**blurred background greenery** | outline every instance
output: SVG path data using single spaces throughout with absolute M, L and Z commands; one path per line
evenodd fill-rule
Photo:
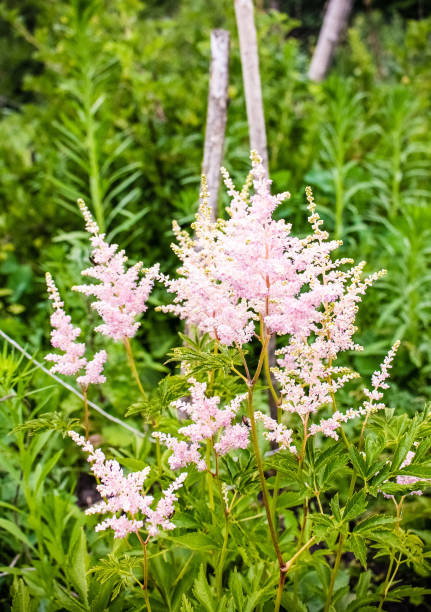
M 211 29 L 222 26 L 231 32 L 230 87 L 225 164 L 238 182 L 244 179 L 248 168 L 249 144 L 233 0 L 20 0 L 4 0 L 0 7 L 0 327 L 33 350 L 45 347 L 50 330 L 43 273 L 50 269 L 76 322 L 86 330 L 92 326 L 94 314 L 80 297 L 66 290 L 79 281 L 81 268 L 88 262 L 88 243 L 75 199 L 84 197 L 110 240 L 118 241 L 133 260 L 142 259 L 148 265 L 160 260 L 164 272 L 172 272 L 177 262 L 170 251 L 172 218 L 184 226 L 192 221 L 197 205 L 205 126 Z M 367 376 L 395 338 L 402 339 L 402 348 L 395 369 L 392 403 L 412 412 L 416 403 L 430 397 L 431 317 L 431 217 L 429 180 L 431 159 L 431 12 L 425 1 L 358 1 L 328 77 L 322 84 L 310 83 L 306 74 L 323 15 L 323 2 L 259 1 L 256 16 L 271 176 L 276 190 L 289 190 L 293 196 L 279 211 L 300 235 L 306 231 L 305 185 L 310 183 L 329 229 L 344 240 L 343 253 L 368 262 L 367 270 L 388 269 L 388 276 L 370 291 L 361 311 L 359 338 L 367 348 L 354 365 Z M 177 323 L 150 309 L 141 326 L 139 358 L 147 386 L 156 382 L 167 350 L 176 342 Z M 151 298 L 152 307 L 166 298 L 158 288 Z

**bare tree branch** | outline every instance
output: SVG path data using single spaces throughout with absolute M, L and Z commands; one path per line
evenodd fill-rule
M 334 51 L 346 27 L 353 5 L 353 0 L 329 0 L 320 32 L 317 44 L 311 63 L 308 74 L 309 78 L 313 81 L 319 82 L 324 79 L 330 65 Z
M 225 130 L 227 115 L 229 67 L 229 32 L 221 29 L 216 29 L 211 31 L 211 59 L 207 117 L 202 173 L 206 176 L 209 194 L 209 203 L 211 210 L 211 217 L 214 222 L 218 216 L 218 194 L 220 179 L 220 168 L 222 164 L 224 149 Z

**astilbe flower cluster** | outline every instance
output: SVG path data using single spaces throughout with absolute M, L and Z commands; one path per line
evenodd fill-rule
M 60 297 L 58 290 L 50 274 L 46 273 L 46 280 L 49 298 L 52 303 L 54 310 L 50 318 L 52 327 L 51 336 L 51 343 L 54 348 L 59 349 L 63 353 L 49 353 L 44 359 L 55 363 L 49 371 L 56 373 L 73 376 L 83 370 L 86 372 L 77 377 L 77 382 L 83 387 L 87 388 L 89 384 L 105 383 L 106 379 L 102 373 L 104 363 L 108 357 L 104 350 L 97 352 L 91 361 L 85 358 L 85 344 L 76 341 L 81 332 L 80 328 L 72 325 L 70 316 L 65 313 L 64 304 Z
M 93 248 L 91 257 L 93 265 L 80 273 L 84 276 L 94 278 L 98 283 L 75 286 L 73 289 L 88 296 L 93 296 L 97 299 L 90 304 L 104 321 L 95 330 L 117 341 L 133 337 L 141 324 L 135 319 L 147 309 L 146 303 L 159 270 L 158 264 L 145 270 L 141 261 L 126 269 L 127 258 L 123 249 L 118 252 L 118 245 L 106 242 L 105 235 L 100 233 L 99 229 L 84 202 L 80 199 L 78 202 L 86 222 L 86 229 L 91 235 L 91 243 Z
M 238 193 L 224 168 L 223 173 L 232 201 L 228 211 L 230 218 L 212 223 L 204 191 L 202 204 L 193 227 L 195 234 L 193 239 L 174 223 L 174 230 L 178 243 L 172 247 L 182 262 L 178 279 L 162 278 L 169 291 L 176 294 L 173 303 L 161 308 L 164 312 L 172 312 L 225 345 L 243 345 L 253 337 L 256 321 L 261 320 L 271 334 L 308 333 L 314 320 L 320 317 L 317 309 L 323 298 L 329 300 L 333 295 L 332 286 L 310 285 L 316 273 L 312 263 L 338 246 L 338 241 L 328 242 L 318 250 L 306 240 L 301 240 L 290 235 L 291 225 L 282 220 L 274 220 L 271 213 L 289 194 L 270 195 L 269 183 L 259 157 L 253 156 L 253 171 L 255 194 L 249 197 L 247 189 Z M 310 286 L 307 292 L 301 291 L 305 285 Z
M 203 333 L 207 332 L 221 344 L 241 346 L 256 336 L 255 323 L 260 320 L 259 337 L 289 334 L 287 345 L 279 352 L 278 367 L 273 370 L 280 387 L 282 411 L 299 415 L 310 436 L 320 432 L 336 439 L 338 426 L 343 422 L 377 408 L 366 403 L 359 409 L 342 414 L 335 409 L 334 393 L 358 374 L 346 368 L 335 367 L 333 363 L 342 351 L 363 349 L 352 339 L 356 329 L 355 320 L 362 297 L 370 286 L 384 274 L 384 269 L 362 279 L 365 262 L 352 266 L 353 260 L 346 258 L 332 260 L 331 254 L 342 242 L 330 239 L 323 229 L 310 188 L 306 189 L 312 233 L 302 240 L 292 236 L 290 223 L 272 218 L 275 209 L 289 194 L 271 195 L 269 180 L 259 157 L 252 153 L 252 176 L 255 195 L 248 195 L 248 180 L 242 192 L 236 190 L 226 170 L 222 170 L 231 200 L 228 210 L 229 219 L 211 223 L 205 188 L 202 194 L 202 205 L 194 225 L 194 237 L 174 226 L 178 244 L 172 247 L 182 262 L 177 279 L 161 277 L 169 291 L 176 294 L 172 304 L 161 308 L 166 312 L 173 312 Z M 293 431 L 258 411 L 255 416 L 264 424 L 267 439 L 295 452 L 296 448 L 292 441 Z M 319 425 L 312 425 L 308 418 L 327 405 L 334 405 L 334 414 Z M 368 401 L 375 401 L 384 379 L 378 380 L 376 373 Z M 382 375 L 386 373 L 398 345 L 394 345 L 384 363 Z M 194 453 L 195 447 L 187 447 L 187 452 Z
M 208 206 L 208 195 L 204 180 L 201 195 L 201 205 L 195 222 L 192 227 L 196 233 L 193 240 L 186 231 L 181 230 L 177 223 L 173 221 L 173 230 L 178 244 L 171 244 L 172 248 L 182 262 L 181 266 L 177 271 L 179 278 L 172 279 L 165 275 L 160 275 L 160 279 L 165 285 L 169 292 L 176 294 L 173 303 L 159 307 L 162 312 L 171 312 L 197 328 L 202 333 L 208 333 L 211 337 L 228 346 L 234 343 L 242 345 L 250 340 L 254 331 L 254 313 L 250 311 L 246 301 L 238 298 L 229 286 L 221 282 L 214 274 L 216 267 L 216 255 L 219 247 L 218 243 L 222 232 L 222 221 L 212 223 L 210 210 Z
M 386 389 L 390 386 L 385 382 L 390 376 L 389 371 L 392 367 L 392 362 L 401 342 L 397 341 L 390 350 L 386 356 L 379 370 L 375 371 L 372 376 L 372 390 L 364 388 L 364 393 L 367 398 L 358 409 L 350 409 L 345 414 L 339 411 L 335 411 L 331 418 L 321 420 L 319 425 L 314 424 L 310 426 L 310 433 L 313 435 L 319 432 L 336 440 L 338 439 L 338 435 L 336 431 L 341 425 L 349 420 L 359 417 L 364 417 L 368 418 L 369 415 L 379 410 L 386 408 L 386 405 L 380 401 L 383 397 L 382 390 Z M 339 384 L 339 380 L 333 387 Z
M 240 448 L 245 449 L 249 443 L 249 429 L 245 424 L 233 422 L 237 414 L 241 403 L 245 399 L 246 394 L 236 396 L 226 407 L 220 408 L 220 397 L 216 396 L 210 397 L 205 396 L 207 385 L 190 378 L 190 402 L 182 399 L 175 401 L 172 405 L 190 417 L 192 424 L 182 427 L 177 431 L 188 440 L 181 440 L 161 432 L 156 432 L 152 434 L 173 451 L 168 461 L 171 468 L 174 470 L 194 463 L 200 472 L 208 468 L 203 457 L 205 450 L 202 444 L 210 439 L 214 444 L 214 449 L 217 455 L 224 455 L 232 450 Z
M 151 468 L 147 467 L 140 471 L 131 473 L 125 476 L 122 468 L 116 460 L 107 460 L 103 452 L 99 449 L 95 449 L 91 443 L 74 431 L 70 431 L 69 435 L 77 445 L 89 454 L 88 461 L 92 464 L 91 471 L 100 483 L 96 488 L 103 499 L 86 510 L 86 514 L 112 514 L 96 526 L 95 531 L 114 530 L 114 538 L 123 538 L 132 533 L 136 533 L 141 529 L 145 529 L 148 535 L 152 537 L 156 536 L 160 530 L 173 530 L 175 526 L 170 519 L 175 509 L 174 505 L 178 498 L 175 492 L 182 487 L 187 476 L 186 472 L 181 473 L 175 481 L 171 483 L 167 489 L 162 491 L 161 497 L 153 509 L 154 496 L 143 494 L 143 487 Z

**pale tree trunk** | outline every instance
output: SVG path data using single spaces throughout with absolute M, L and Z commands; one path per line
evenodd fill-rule
M 268 174 L 268 159 L 266 134 L 259 67 L 257 37 L 254 19 L 254 12 L 252 0 L 235 0 L 235 9 L 239 40 L 248 123 L 251 149 L 255 150 L 262 158 L 265 169 Z
M 225 129 L 227 117 L 229 66 L 229 50 L 230 42 L 228 30 L 216 29 L 211 31 L 211 57 L 208 99 L 207 120 L 206 124 L 202 173 L 206 177 L 209 194 L 208 202 L 211 209 L 211 217 L 214 222 L 218 216 L 218 195 L 220 179 L 220 168 L 222 164 L 224 149 Z M 192 329 L 186 322 L 184 330 L 186 336 L 191 335 Z M 185 418 L 185 414 L 179 411 L 179 419 Z M 184 369 L 181 365 L 181 373 L 184 374 Z
M 211 31 L 211 59 L 207 117 L 202 173 L 206 176 L 209 194 L 209 202 L 212 220 L 215 221 L 218 216 L 218 194 L 220 179 L 220 168 L 222 164 L 224 148 L 225 129 L 227 116 L 229 64 L 229 32 L 221 29 Z
M 249 131 L 250 146 L 252 150 L 256 150 L 262 159 L 267 175 L 269 176 L 267 143 L 259 66 L 257 37 L 254 16 L 254 10 L 252 0 L 235 0 L 235 9 L 237 26 L 238 30 L 244 87 Z M 273 335 L 270 340 L 268 350 L 269 363 L 270 367 L 275 366 L 275 336 Z M 277 408 L 271 394 L 268 393 L 271 415 L 275 420 L 277 417 Z M 275 380 L 271 378 L 274 385 Z
M 318 82 L 322 81 L 325 77 L 330 65 L 334 51 L 346 27 L 353 5 L 353 0 L 329 0 L 321 29 L 319 35 L 317 45 L 311 63 L 308 74 L 310 80 Z

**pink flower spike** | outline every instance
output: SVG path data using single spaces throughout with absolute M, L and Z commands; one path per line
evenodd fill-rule
M 95 329 L 100 333 L 110 337 L 117 341 L 135 336 L 140 324 L 136 321 L 137 317 L 147 310 L 146 304 L 155 280 L 158 276 L 159 270 L 158 264 L 146 270 L 140 262 L 126 269 L 127 258 L 123 250 L 118 251 L 118 245 L 114 244 L 110 245 L 105 240 L 105 235 L 99 233 L 99 229 L 84 202 L 79 199 L 79 204 L 85 220 L 87 231 L 91 234 L 92 256 L 93 266 L 82 271 L 82 275 L 97 279 L 98 283 L 75 286 L 73 289 L 88 296 L 93 296 L 97 299 L 90 304 L 97 312 L 104 322 Z
M 101 350 L 95 354 L 93 360 L 87 362 L 86 367 L 86 374 L 78 377 L 77 382 L 82 386 L 86 387 L 90 384 L 98 384 L 106 382 L 106 377 L 102 374 L 103 366 L 107 359 L 107 354 L 105 350 Z
M 64 354 L 51 353 L 45 356 L 45 359 L 54 363 L 50 370 L 53 373 L 57 372 L 61 374 L 72 376 L 76 375 L 85 367 L 86 374 L 77 377 L 77 383 L 87 388 L 90 383 L 96 384 L 105 382 L 106 378 L 102 374 L 103 365 L 107 358 L 106 352 L 103 350 L 95 354 L 93 360 L 89 361 L 84 357 L 85 351 L 85 344 L 76 342 L 77 337 L 81 334 L 81 329 L 72 325 L 70 316 L 66 314 L 63 308 L 64 304 L 61 300 L 59 293 L 50 273 L 46 273 L 46 280 L 49 298 L 53 305 L 54 311 L 50 318 L 53 329 L 51 333 L 51 343 L 53 347 L 61 350 Z
M 282 424 L 277 422 L 269 416 L 265 415 L 260 411 L 256 411 L 254 414 L 256 420 L 261 421 L 265 428 L 264 435 L 267 440 L 271 442 L 276 442 L 282 450 L 288 450 L 295 455 L 297 451 L 295 444 L 294 446 L 292 443 L 293 430 L 287 428 Z
M 162 529 L 174 529 L 175 525 L 169 520 L 174 511 L 174 504 L 178 499 L 175 492 L 183 486 L 188 473 L 183 473 L 163 492 L 155 510 L 150 507 L 154 500 L 153 496 L 143 494 L 143 487 L 151 469 L 148 465 L 141 471 L 130 473 L 126 476 L 118 462 L 114 460 L 106 460 L 104 453 L 99 449 L 95 450 L 92 444 L 82 436 L 73 431 L 67 432 L 76 444 L 89 454 L 88 461 L 92 464 L 91 471 L 100 483 L 97 488 L 103 500 L 95 504 L 86 511 L 87 515 L 111 513 L 111 515 L 96 526 L 95 531 L 102 531 L 109 528 L 113 530 L 116 538 L 124 538 L 130 533 L 135 533 L 141 529 L 146 528 L 149 536 L 155 536 Z
M 194 462 L 200 472 L 209 469 L 204 458 L 205 450 L 204 443 L 208 440 L 215 441 L 214 448 L 218 454 L 223 455 L 232 450 L 248 447 L 249 441 L 249 431 L 247 427 L 233 422 L 242 402 L 247 394 L 238 395 L 227 405 L 223 408 L 219 408 L 220 396 L 209 397 L 205 395 L 207 384 L 198 382 L 193 378 L 189 378 L 191 401 L 177 400 L 171 404 L 191 417 L 192 423 L 180 428 L 179 431 L 188 441 L 180 440 L 167 434 L 159 432 L 153 433 L 153 437 L 157 438 L 171 450 L 172 454 L 168 460 L 171 469 L 177 469 Z

